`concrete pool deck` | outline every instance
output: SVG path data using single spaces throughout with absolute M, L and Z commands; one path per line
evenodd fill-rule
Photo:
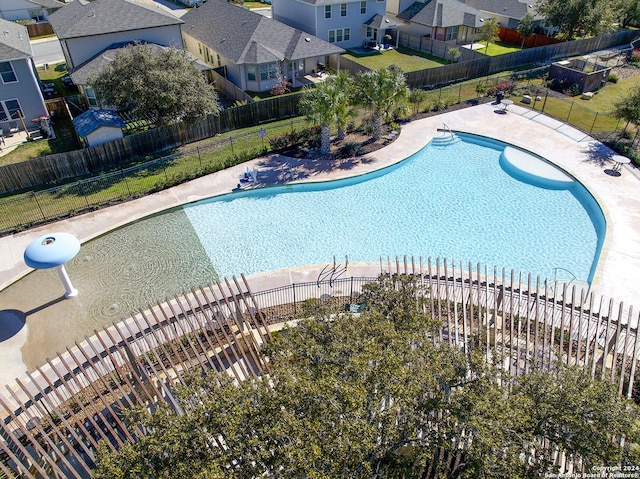
M 258 168 L 258 183 L 271 184 L 287 182 L 324 181 L 363 174 L 401 161 L 426 145 L 445 122 L 452 130 L 488 136 L 507 142 L 541 156 L 554 163 L 583 183 L 592 193 L 604 211 L 607 221 L 607 233 L 592 287 L 595 294 L 621 301 L 627 306 L 637 303 L 637 282 L 640 277 L 640 199 L 636 198 L 640 180 L 632 167 L 623 167 L 621 176 L 612 176 L 604 171 L 613 168 L 613 152 L 576 129 L 517 105 L 511 106 L 508 113 L 499 113 L 500 108 L 490 103 L 423 119 L 404 125 L 398 138 L 388 146 L 361 159 L 337 161 L 319 160 L 298 160 L 275 155 L 255 160 L 149 196 L 9 236 L 0 239 L 0 290 L 31 271 L 23 262 L 22 254 L 30 242 L 48 232 L 62 231 L 72 233 L 83 243 L 115 228 L 166 209 L 233 191 L 246 168 Z M 27 327 L 14 336 L 0 343 L 0 360 L 3 364 L 0 381 L 6 383 L 26 370 L 20 350 L 25 343 L 29 320 L 27 316 Z M 254 291 L 270 288 L 295 278 L 315 278 L 317 267 L 301 267 L 293 269 L 254 275 L 250 279 Z M 362 273 L 373 276 L 381 268 L 350 265 L 348 274 Z M 0 310 L 30 311 L 33 307 L 26 304 L 1 304 Z M 48 314 L 45 309 L 28 313 L 35 316 Z

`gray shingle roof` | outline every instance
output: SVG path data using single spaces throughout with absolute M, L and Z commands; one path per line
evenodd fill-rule
M 0 19 L 0 61 L 4 61 L 21 58 L 27 58 L 32 56 L 32 51 L 27 30 L 25 26 L 12 22 Z
M 498 15 L 506 16 L 507 18 L 521 19 L 528 11 L 535 15 L 535 8 L 536 0 L 465 0 L 466 4 L 480 10 Z M 528 8 L 530 4 L 532 8 Z
M 124 42 L 110 45 L 109 47 L 79 66 L 71 70 L 69 74 L 72 80 L 75 85 L 85 85 L 89 84 L 89 78 L 93 75 L 99 72 L 112 61 L 117 52 L 127 46 L 134 44 L 136 42 Z M 209 70 L 213 68 L 201 61 L 188 52 L 185 52 L 194 62 L 200 71 Z M 150 47 L 152 54 L 158 54 L 169 47 L 151 43 L 145 43 Z
M 209 0 L 198 8 L 194 8 L 182 17 L 184 23 L 183 32 L 236 64 L 258 64 L 284 60 L 295 60 L 337 53 L 344 53 L 343 49 L 311 35 L 274 20 L 229 3 L 216 0 Z
M 391 17 L 384 15 L 376 14 L 371 18 L 367 21 L 364 24 L 377 29 L 390 28 L 394 28 L 399 26 L 403 23 L 398 23 Z
M 103 109 L 90 109 L 79 115 L 72 120 L 74 126 L 77 132 L 80 137 L 85 137 L 94 131 L 101 127 L 115 127 L 124 128 L 125 124 L 121 117 L 115 111 Z
M 52 9 L 61 8 L 65 6 L 66 5 L 62 2 L 57 0 L 28 0 L 29 2 L 40 6 L 44 8 Z
M 437 0 L 427 0 L 426 3 L 422 2 L 415 2 L 409 8 L 398 14 L 398 18 L 431 27 L 449 27 L 463 25 L 471 27 L 477 27 L 481 26 L 480 20 L 483 16 L 480 11 L 460 1 L 456 0 L 442 2 Z
M 182 24 L 182 20 L 168 12 L 153 6 L 129 0 L 94 0 L 90 2 L 86 0 L 75 0 L 50 15 L 49 20 L 58 38 L 63 39 L 91 36 L 111 33 Z

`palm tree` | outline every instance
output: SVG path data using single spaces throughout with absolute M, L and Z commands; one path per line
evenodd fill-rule
M 335 93 L 333 86 L 330 82 L 325 81 L 314 86 L 308 86 L 304 87 L 302 96 L 299 103 L 299 109 L 309 120 L 320 125 L 321 129 L 321 146 L 320 150 L 321 154 L 326 155 L 330 153 L 330 133 L 331 125 L 335 117 L 334 107 L 335 103 L 334 99 Z
M 399 107 L 405 106 L 408 99 L 409 92 L 404 75 L 400 69 L 393 65 L 374 71 L 369 71 L 359 74 L 357 78 L 356 92 L 358 103 L 364 106 L 372 111 L 373 119 L 373 137 L 376 141 L 381 133 L 383 118 L 388 118 L 397 111 Z
M 337 126 L 337 140 L 344 140 L 346 127 L 349 121 L 355 114 L 353 107 L 353 87 L 354 83 L 353 78 L 347 71 L 340 71 L 334 76 L 330 77 L 327 81 L 332 86 L 334 103 L 334 120 Z

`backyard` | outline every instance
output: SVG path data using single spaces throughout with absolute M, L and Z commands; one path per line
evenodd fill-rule
M 449 63 L 448 60 L 425 53 L 399 46 L 399 47 L 383 52 L 375 51 L 371 53 L 361 53 L 356 51 L 352 51 L 342 56 L 373 70 L 377 70 L 394 64 L 399 67 L 405 72 L 409 72 L 438 67 Z

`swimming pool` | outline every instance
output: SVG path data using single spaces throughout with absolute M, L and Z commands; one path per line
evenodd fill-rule
M 247 191 L 211 199 L 183 208 L 212 264 L 220 276 L 247 274 L 307 264 L 328 263 L 334 256 L 352 261 L 378 261 L 380 257 L 400 255 L 430 256 L 495 265 L 552 278 L 560 271 L 560 278 L 591 281 L 604 237 L 605 225 L 600 209 L 586 189 L 575 180 L 567 184 L 534 186 L 528 174 L 504 170 L 500 161 L 505 144 L 497 141 L 460 133 L 462 140 L 441 148 L 431 144 L 403 162 L 387 169 L 350 179 L 323 183 L 292 185 Z
M 122 318 L 152 302 L 221 277 L 310 264 L 329 264 L 334 256 L 339 260 L 378 262 L 380 256 L 411 255 L 494 265 L 554 278 L 554 268 L 561 268 L 559 279 L 591 280 L 605 233 L 604 217 L 593 197 L 576 181 L 563 182 L 562 189 L 545 189 L 531 185 L 540 181 L 504 163 L 505 144 L 479 137 L 460 135 L 465 140 L 442 148 L 430 144 L 415 155 L 391 167 L 348 180 L 273 187 L 230 194 L 157 214 L 117 229 L 83 244 L 78 255 L 67 264 L 67 271 L 81 294 L 72 301 L 60 301 L 60 283 L 53 270 L 36 270 L 0 292 L 0 304 L 10 305 L 29 314 L 28 338 L 21 350 L 23 362 L 31 368 L 95 329 Z M 559 186 L 542 181 L 541 186 L 552 188 Z

